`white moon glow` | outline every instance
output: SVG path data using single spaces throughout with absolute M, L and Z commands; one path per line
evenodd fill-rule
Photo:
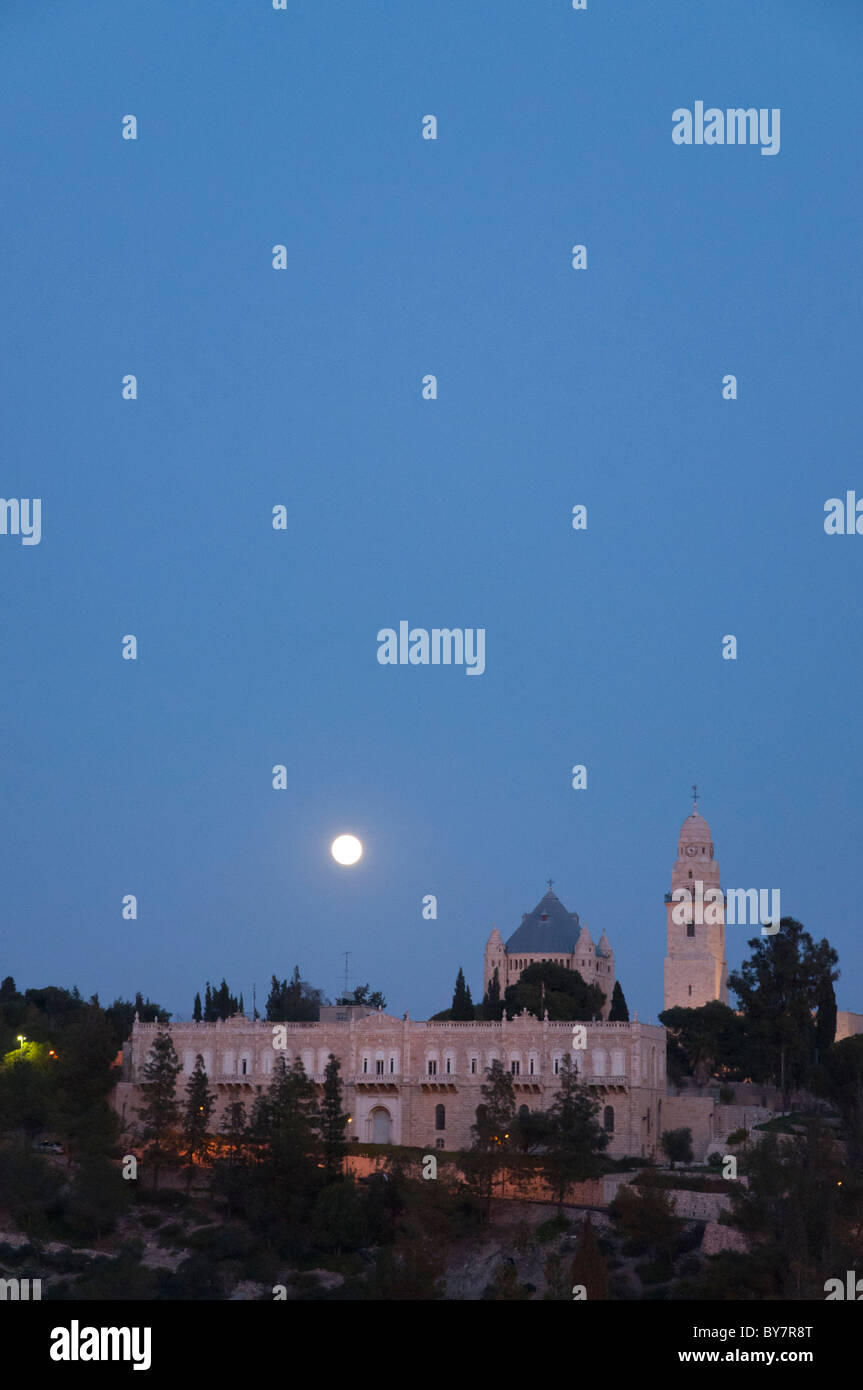
M 349 866 L 358 862 L 363 852 L 363 846 L 358 838 L 349 834 L 337 836 L 331 846 L 331 853 L 336 862 L 342 865 Z

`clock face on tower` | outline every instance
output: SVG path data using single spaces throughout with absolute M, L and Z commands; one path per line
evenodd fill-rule
M 697 855 L 698 851 L 698 847 L 694 845 L 690 845 L 686 847 L 686 854 L 691 857 Z

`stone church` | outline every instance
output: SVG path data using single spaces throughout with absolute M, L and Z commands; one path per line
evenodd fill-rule
M 496 1022 L 417 1021 L 359 1008 L 322 1010 L 321 1022 L 283 1024 L 288 1045 L 282 1054 L 290 1066 L 296 1057 L 319 1087 L 331 1052 L 340 1060 L 350 1137 L 357 1142 L 455 1149 L 468 1147 L 488 1067 L 498 1059 L 511 1075 L 519 1109 L 547 1109 L 553 1101 L 563 1058 L 569 1055 L 600 1106 L 599 1119 L 609 1136 L 609 1156 L 656 1156 L 662 1130 L 687 1125 L 692 1127 L 697 1158 L 715 1137 L 713 1101 L 702 1096 L 670 1096 L 666 1080 L 666 1033 L 660 1025 L 608 1021 L 615 976 L 614 953 L 604 930 L 595 946 L 586 926 L 558 900 L 550 882 L 548 891 L 505 942 L 495 926 L 487 941 L 484 964 L 485 988 L 497 969 L 502 993 L 530 963 L 549 959 L 599 985 L 607 997 L 600 1019 L 585 1025 L 586 1038 L 575 1038 L 573 1024 L 523 1014 Z M 214 1023 L 177 1022 L 167 1025 L 183 1068 L 177 1084 L 180 1096 L 200 1055 L 217 1098 L 217 1119 L 238 1100 L 250 1111 L 256 1096 L 269 1084 L 278 1054 L 273 1024 L 238 1016 Z M 665 1003 L 695 1006 L 713 998 L 728 999 L 723 926 L 672 922 L 672 894 L 668 894 Z M 708 824 L 695 810 L 682 824 L 671 882 L 672 890 L 699 877 L 717 886 L 719 871 Z M 130 1039 L 124 1044 L 122 1078 L 114 1090 L 114 1105 L 132 1134 L 143 1068 L 160 1025 L 135 1020 Z M 731 1127 L 741 1123 L 733 1107 L 725 1107 Z
M 569 913 L 553 892 L 550 879 L 549 890 L 531 913 L 524 914 L 520 925 L 505 943 L 495 925 L 485 947 L 483 993 L 487 993 L 496 970 L 502 999 L 507 987 L 516 983 L 523 971 L 534 963 L 549 961 L 579 973 L 586 983 L 598 986 L 606 996 L 602 1012 L 603 1020 L 608 1018 L 615 981 L 614 955 L 604 930 L 598 944 L 594 945 L 586 924 L 581 924 L 577 913 Z

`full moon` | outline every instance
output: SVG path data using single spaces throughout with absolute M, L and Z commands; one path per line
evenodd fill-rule
M 358 837 L 348 834 L 337 836 L 331 846 L 331 854 L 337 863 L 347 866 L 355 864 L 362 857 L 363 847 Z

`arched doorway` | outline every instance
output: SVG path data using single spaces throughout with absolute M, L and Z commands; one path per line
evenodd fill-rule
M 392 1123 L 389 1111 L 384 1107 L 374 1107 L 370 1113 L 371 1131 L 371 1143 L 391 1144 L 391 1131 Z

